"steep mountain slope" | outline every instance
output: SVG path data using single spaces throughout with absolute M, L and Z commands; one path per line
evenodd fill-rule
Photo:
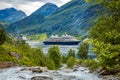
M 41 23 L 37 23 L 32 26 L 28 25 L 27 25 L 23 28 L 22 28 L 18 30 L 22 33 L 45 33 L 45 31 L 48 35 L 55 34 L 63 34 L 65 32 L 69 33 L 67 34 L 78 35 L 86 35 L 87 33 L 87 32 L 92 24 L 94 20 L 98 18 L 98 13 L 96 12 L 101 11 L 102 11 L 102 8 L 100 4 L 96 4 L 91 2 L 86 3 L 84 0 L 73 0 L 68 3 L 64 5 L 58 9 L 53 13 L 50 15 L 46 17 L 45 18 L 43 22 Z M 20 25 L 12 26 L 15 24 L 11 25 L 12 29 L 17 29 L 23 25 L 18 24 Z M 30 28 L 31 27 L 33 28 Z
M 55 4 L 49 3 L 47 3 L 41 7 L 29 16 L 20 21 L 16 22 L 15 23 L 10 25 L 7 29 L 9 31 L 14 32 L 18 32 L 16 33 L 28 30 L 32 30 L 34 31 L 30 33 L 32 33 L 36 32 L 37 34 L 37 27 L 40 27 L 35 25 L 37 24 L 38 25 L 39 25 L 44 22 L 46 16 L 50 15 L 55 12 L 56 8 L 57 10 L 58 8 Z
M 32 15 L 37 14 L 41 14 L 45 16 L 47 16 L 55 12 L 57 8 L 58 10 L 58 7 L 54 4 L 50 3 L 47 3 L 33 13 L 32 14 Z
M 8 23 L 12 23 L 22 19 L 26 17 L 26 14 L 23 12 L 19 10 L 17 10 L 14 8 L 5 8 L 7 9 L 0 10 L 0 21 L 7 22 Z
M 100 10 L 101 12 L 101 7 L 102 9 L 101 5 L 92 3 L 91 2 L 87 3 L 83 1 L 85 0 L 74 0 L 66 4 L 60 8 L 53 14 L 52 15 L 47 17 L 44 23 L 42 23 L 40 28 L 38 29 L 42 32 L 44 32 L 44 31 L 48 33 L 46 34 L 63 34 L 65 32 L 69 33 L 67 34 L 78 35 L 84 35 L 82 34 L 86 35 L 87 32 L 92 24 L 94 20 L 98 18 L 98 13 L 96 12 Z
M 32 30 L 35 28 L 34 25 L 38 24 L 42 24 L 40 23 L 44 22 L 44 18 L 46 17 L 40 14 L 35 14 L 33 17 L 32 15 L 27 17 L 20 21 L 16 22 L 15 23 L 10 25 L 10 26 L 7 27 L 7 32 L 10 32 L 8 31 L 13 32 L 20 33 L 22 31 L 27 30 L 31 29 L 29 30 L 33 29 Z M 36 32 L 35 30 L 34 32 Z M 37 28 L 38 27 L 36 27 L 36 28 Z

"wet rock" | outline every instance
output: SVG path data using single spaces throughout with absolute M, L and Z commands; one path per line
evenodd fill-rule
M 79 65 L 74 65 L 72 69 L 73 69 L 73 72 L 78 71 Z
M 98 74 L 103 75 L 109 75 L 110 73 L 110 72 L 106 70 L 103 70 Z
M 120 76 L 115 78 L 118 80 L 120 80 Z
M 75 65 L 74 64 L 73 69 L 75 68 L 79 68 L 81 66 L 77 65 Z
M 27 79 L 25 77 L 21 76 L 19 76 L 19 78 L 23 79 Z
M 29 67 L 25 67 L 20 70 L 21 71 L 30 70 Z
M 89 70 L 88 69 L 84 67 L 81 67 L 77 69 L 83 72 L 89 72 Z
M 44 76 L 34 76 L 36 77 L 32 77 L 31 80 L 54 80 L 50 77 Z
M 36 72 L 40 73 L 43 72 L 47 72 L 48 71 L 47 67 L 32 67 L 28 69 L 32 71 L 32 72 Z
M 102 75 L 110 75 L 111 74 L 109 70 L 108 72 L 108 70 L 104 68 L 100 70 L 99 74 Z
M 74 71 L 71 69 L 63 69 L 65 70 L 61 70 L 67 73 L 70 73 Z
M 0 69 L 4 68 L 13 67 L 17 65 L 13 62 L 0 62 Z
M 78 69 L 73 69 L 73 72 L 78 71 Z
M 116 78 L 111 75 L 106 75 L 108 76 L 103 76 L 103 80 L 120 80 Z

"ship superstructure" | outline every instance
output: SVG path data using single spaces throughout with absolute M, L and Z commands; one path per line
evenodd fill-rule
M 62 35 L 60 38 L 58 35 L 53 35 L 45 41 L 43 43 L 47 45 L 78 45 L 80 41 L 78 40 L 74 37 L 70 35 L 64 34 L 66 35 Z

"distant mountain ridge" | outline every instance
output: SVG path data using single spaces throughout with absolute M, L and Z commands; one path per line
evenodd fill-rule
M 67 33 L 73 35 L 86 35 L 88 30 L 89 30 L 94 20 L 95 20 L 99 17 L 97 12 L 100 11 L 102 11 L 102 6 L 99 4 L 94 3 L 90 2 L 87 2 L 87 3 L 83 0 L 73 0 L 69 2 L 61 7 L 57 9 L 51 14 L 49 16 L 45 17 L 44 18 L 43 22 L 39 23 L 40 22 L 33 24 L 35 25 L 27 25 L 23 27 L 24 24 L 19 24 L 19 22 L 17 23 L 12 24 L 7 30 L 10 32 L 12 32 L 12 30 L 16 31 L 16 29 L 19 30 L 20 33 L 27 33 L 31 34 L 42 33 L 47 33 L 48 35 L 55 34 L 60 34 L 60 35 L 66 32 Z M 36 18 L 37 20 L 37 15 Z
M 55 4 L 49 3 L 47 3 L 34 12 L 29 16 L 25 18 L 22 20 L 18 21 L 13 24 L 12 24 L 6 29 L 9 31 L 13 32 L 17 32 L 18 33 L 27 29 L 28 30 L 34 29 L 36 27 L 34 27 L 37 23 L 39 25 L 44 22 L 45 18 L 46 17 L 50 15 L 55 12 L 58 8 Z M 36 30 L 33 32 L 34 33 Z
M 14 23 L 15 24 L 11 24 L 8 28 L 9 31 L 13 32 L 17 32 L 18 33 L 25 30 L 26 28 L 28 30 L 36 28 L 34 26 L 34 25 L 39 24 L 39 25 L 44 22 L 46 16 L 48 16 L 55 12 L 56 8 L 57 10 L 58 8 L 55 4 L 49 3 L 47 3 L 34 12 L 29 16 L 25 18 L 24 19 Z M 35 29 L 34 33 L 36 31 Z
M 0 21 L 9 23 L 13 23 L 22 19 L 26 17 L 27 15 L 22 11 L 16 9 L 12 7 L 13 8 L 8 8 L 0 10 Z

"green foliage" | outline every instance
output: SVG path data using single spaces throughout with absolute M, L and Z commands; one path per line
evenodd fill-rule
M 87 59 L 88 57 L 89 44 L 87 43 L 81 43 L 79 48 L 78 55 L 81 59 Z
M 98 61 L 89 59 L 83 60 L 84 59 L 80 59 L 76 61 L 76 63 L 82 66 L 83 66 L 89 67 L 90 70 L 95 70 L 99 67 L 100 63 L 99 65 Z
M 67 67 L 72 68 L 75 63 L 75 58 L 71 56 L 70 56 L 67 61 L 67 63 L 66 61 Z
M 98 18 L 98 14 L 97 11 L 102 9 L 101 5 L 93 3 L 88 3 L 90 2 L 85 3 L 84 0 L 71 0 L 71 1 L 59 8 L 52 14 L 46 17 L 44 17 L 41 15 L 32 15 L 20 21 L 13 24 L 10 25 L 12 26 L 9 26 L 7 30 L 8 30 L 12 32 L 11 33 L 16 31 L 12 31 L 13 30 L 19 30 L 20 33 L 24 33 L 37 34 L 44 33 L 44 32 L 49 35 L 55 34 L 59 34 L 60 35 L 66 32 L 69 34 L 76 36 L 81 35 L 79 34 L 84 35 L 86 35 L 88 30 L 89 30 L 91 25 L 92 25 L 92 21 L 97 18 Z M 84 6 L 84 10 L 83 8 Z
M 20 65 L 33 66 L 47 66 L 49 70 L 50 69 L 58 69 L 60 67 L 61 63 L 61 57 L 59 49 L 57 46 L 54 46 L 50 48 L 49 53 L 48 55 L 44 54 L 41 48 L 32 48 L 27 44 L 23 41 L 13 41 L 12 43 L 8 42 L 6 42 L 2 45 L 0 45 L 0 61 L 11 61 L 15 63 Z M 21 55 L 21 59 L 16 58 L 18 57 L 13 56 L 9 53 L 14 52 L 15 52 L 19 55 Z
M 7 55 L 4 55 L 0 54 L 0 61 L 10 61 L 11 59 L 11 57 Z
M 31 40 L 43 41 L 47 39 L 47 34 L 45 33 L 41 34 L 38 34 L 26 36 Z
M 58 47 L 56 46 L 51 47 L 48 52 L 49 52 L 48 55 L 44 54 L 41 48 L 31 48 L 28 44 L 23 41 L 19 40 L 21 41 L 14 41 L 14 39 L 11 43 L 11 41 L 7 41 L 1 45 L 0 46 L 0 61 L 11 61 L 15 63 L 20 65 L 33 66 L 47 66 L 49 70 L 50 69 L 53 69 L 51 70 L 56 69 L 58 69 L 61 65 L 61 57 L 60 52 Z M 19 60 L 17 57 L 13 56 L 9 53 L 14 52 L 18 54 L 19 55 L 21 55 L 21 57 Z M 10 39 L 9 37 L 8 39 Z
M 67 59 L 68 59 L 67 56 L 62 55 L 62 63 L 66 63 Z
M 47 69 L 54 70 L 56 69 L 55 64 L 53 60 L 54 59 L 52 59 L 48 57 L 47 58 L 47 62 L 46 66 L 49 68 Z
M 33 49 L 33 53 L 29 55 L 31 56 L 30 57 L 34 64 L 35 62 L 35 65 L 42 66 L 46 66 L 46 58 L 41 48 L 35 48 L 37 49 Z
M 68 57 L 69 58 L 71 56 L 75 58 L 75 51 L 72 49 L 71 48 L 68 52 L 67 58 Z
M 81 40 L 85 38 L 87 36 L 81 35 L 80 35 L 76 37 L 76 39 Z
M 4 28 L 3 26 L 0 30 L 0 45 L 1 45 L 5 42 L 6 38 L 6 34 L 4 30 Z
M 103 1 L 104 0 L 85 0 L 85 2 L 92 2 L 99 3 Z
M 55 64 L 55 68 L 59 68 L 61 66 L 61 62 L 62 60 L 61 55 L 59 49 L 59 47 L 57 46 L 52 46 L 48 51 L 48 56 L 52 61 L 53 59 L 53 61 Z
M 17 64 L 29 66 L 35 66 L 36 65 L 37 66 L 36 62 L 32 62 L 33 58 L 31 58 L 27 56 L 23 56 L 21 60 L 19 60 L 21 61 L 17 63 Z
M 89 2 L 89 0 L 84 0 L 87 2 Z
M 62 62 L 65 63 L 66 63 L 69 58 L 71 57 L 75 58 L 75 51 L 72 49 L 71 48 L 68 52 L 67 56 L 62 55 Z
M 120 0 L 115 0 L 117 1 L 113 0 L 109 1 L 103 0 L 103 4 L 106 10 L 106 15 L 102 15 L 100 18 L 94 25 L 91 29 L 89 33 L 91 38 L 93 39 L 92 41 L 94 48 L 93 50 L 98 54 L 98 58 L 97 58 L 99 61 L 101 67 L 104 68 L 109 69 L 107 70 L 114 71 L 119 70 L 120 64 Z

